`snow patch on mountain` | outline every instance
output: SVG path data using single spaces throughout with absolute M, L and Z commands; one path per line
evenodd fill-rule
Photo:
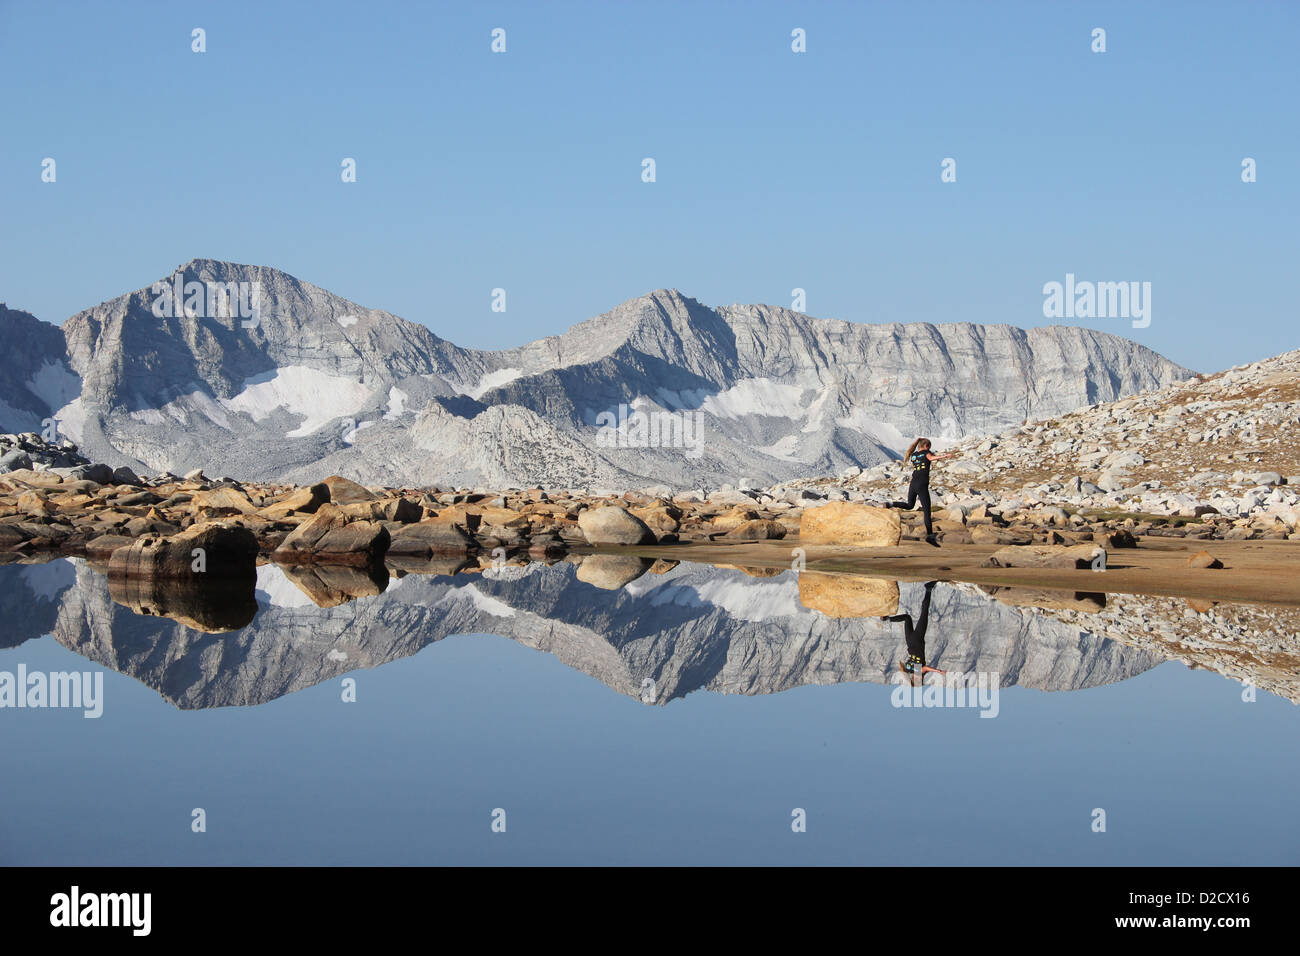
M 744 380 L 725 390 L 704 398 L 699 407 L 706 412 L 723 419 L 736 419 L 751 415 L 787 418 L 797 420 L 804 418 L 808 411 L 802 403 L 802 397 L 806 390 L 798 386 L 781 383 L 767 378 Z
M 308 595 L 291 581 L 279 565 L 270 563 L 259 566 L 256 570 L 255 596 L 260 605 L 284 608 L 315 607 L 314 603 Z
M 343 435 L 341 440 L 346 444 L 351 445 L 355 443 L 356 437 L 360 431 L 373 427 L 377 423 L 373 420 L 368 420 L 359 423 L 356 427 L 349 430 Z
M 460 601 L 465 601 L 479 611 L 494 617 L 514 617 L 516 613 L 515 609 L 501 600 L 484 594 L 473 584 L 469 584 L 457 590 L 449 592 L 438 604 L 448 604 Z
M 193 425 L 193 415 L 201 415 L 216 425 L 227 430 L 231 429 L 229 418 L 224 407 L 203 390 L 197 388 L 157 408 L 134 409 L 128 413 L 130 419 L 152 425 L 167 425 L 170 421 L 185 427 Z
M 770 445 L 756 447 L 757 452 L 789 462 L 807 464 L 807 461 L 798 455 L 799 439 L 797 435 L 787 435 Z
M 51 408 L 60 408 L 78 397 L 81 389 L 81 379 L 62 362 L 46 361 L 32 376 L 27 385 L 30 391 L 45 402 Z
M 387 410 L 384 415 L 384 419 L 398 419 L 404 412 L 406 403 L 409 398 L 408 394 L 395 386 L 389 388 L 389 395 L 387 405 Z
M 912 440 L 890 423 L 874 419 L 862 409 L 852 409 L 848 415 L 836 418 L 835 422 L 838 426 L 863 433 L 886 447 L 902 449 Z
M 503 386 L 521 377 L 525 372 L 519 368 L 503 368 L 482 375 L 475 386 L 464 390 L 471 397 L 477 399 L 490 390 Z
M 247 414 L 255 421 L 261 421 L 281 407 L 304 420 L 298 427 L 286 433 L 285 437 L 294 438 L 311 434 L 335 418 L 351 416 L 364 407 L 374 394 L 372 389 L 354 379 L 333 375 L 305 366 L 284 366 L 273 371 L 245 379 L 243 390 L 231 398 L 221 400 L 221 404 L 229 410 Z
M 694 586 L 695 591 L 701 601 L 719 607 L 737 619 L 753 622 L 762 622 L 778 618 L 803 616 L 809 613 L 802 605 L 798 597 L 797 579 L 789 572 L 779 580 L 751 580 L 738 573 L 716 576 Z
M 82 443 L 85 425 L 87 417 L 82 398 L 78 397 L 57 410 L 53 416 L 58 424 L 58 433 L 77 443 Z

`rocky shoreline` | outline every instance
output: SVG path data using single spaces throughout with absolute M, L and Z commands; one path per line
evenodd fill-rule
M 744 543 L 783 540 L 793 548 L 805 543 L 883 547 L 924 539 L 920 512 L 880 509 L 881 499 L 862 490 L 826 486 L 713 492 L 596 494 L 576 490 L 510 489 L 506 490 L 366 487 L 336 475 L 309 486 L 213 480 L 198 472 L 139 477 L 128 469 L 84 462 L 78 465 L 15 469 L 0 476 L 0 561 L 32 554 L 77 555 L 104 562 L 120 573 L 183 575 L 185 554 L 197 547 L 256 555 L 285 564 L 319 563 L 364 566 L 392 556 L 416 561 L 438 555 L 476 556 L 484 565 L 521 558 L 551 560 L 585 547 Z M 1287 524 L 1245 529 L 1210 515 L 1145 515 L 1034 502 L 1017 508 L 980 502 L 934 509 L 939 547 L 970 544 L 1069 550 L 1091 545 L 1107 550 L 1135 547 L 1142 537 L 1209 539 L 1298 538 Z M 220 573 L 221 561 L 206 570 Z

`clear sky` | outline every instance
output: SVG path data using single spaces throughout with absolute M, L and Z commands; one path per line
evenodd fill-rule
M 472 3 L 0 2 L 0 299 L 52 321 L 153 281 L 194 256 L 271 265 L 359 302 L 416 320 L 463 346 L 505 347 L 550 334 L 655 288 L 675 287 L 709 305 L 757 302 L 791 306 L 793 288 L 805 289 L 808 314 L 854 320 L 1043 324 L 1043 283 L 1065 279 L 1151 282 L 1151 325 L 1140 330 L 1119 317 L 1077 321 L 1139 340 L 1192 368 L 1209 371 L 1296 348 L 1300 152 L 1297 91 L 1300 3 Z M 1242 158 L 1257 160 L 1257 183 L 1242 183 Z M 942 159 L 956 159 L 957 182 L 940 182 Z M 191 52 L 193 27 L 206 29 L 207 53 Z M 343 158 L 357 160 L 357 182 L 341 182 Z M 507 312 L 491 312 L 492 289 L 505 288 Z M 490 51 L 495 27 L 506 29 L 506 53 Z M 806 30 L 806 53 L 791 51 L 793 29 Z M 1091 51 L 1095 27 L 1106 29 L 1106 53 Z M 656 160 L 656 182 L 642 182 L 643 158 Z M 56 182 L 41 182 L 44 158 L 55 159 Z

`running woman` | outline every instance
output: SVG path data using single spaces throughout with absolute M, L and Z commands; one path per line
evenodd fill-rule
M 956 457 L 956 453 L 936 454 L 931 451 L 932 444 L 929 438 L 916 438 L 903 456 L 905 462 L 913 468 L 907 501 L 891 501 L 887 506 L 910 510 L 920 501 L 925 525 L 927 543 L 937 547 L 938 543 L 933 530 L 929 484 L 931 462 Z

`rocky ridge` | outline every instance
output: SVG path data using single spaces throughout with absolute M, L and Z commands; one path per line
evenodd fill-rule
M 864 323 L 822 319 L 767 305 L 705 306 L 673 289 L 636 297 L 565 332 L 517 347 L 492 351 L 460 348 L 415 322 L 357 304 L 276 269 L 196 258 L 160 280 L 159 289 L 192 282 L 198 290 L 193 314 L 147 285 L 69 317 L 60 331 L 15 310 L 0 310 L 0 326 L 18 357 L 0 377 L 0 428 L 34 430 L 50 419 L 91 458 L 144 473 L 200 467 L 246 480 L 307 482 L 333 472 L 365 484 L 632 488 L 659 482 L 679 489 L 747 481 L 761 485 L 885 461 L 902 436 L 923 430 L 953 435 L 980 433 L 1184 378 L 1191 373 L 1131 340 L 1076 327 L 1018 329 L 1007 325 Z M 256 316 L 221 305 L 230 289 L 257 289 Z

